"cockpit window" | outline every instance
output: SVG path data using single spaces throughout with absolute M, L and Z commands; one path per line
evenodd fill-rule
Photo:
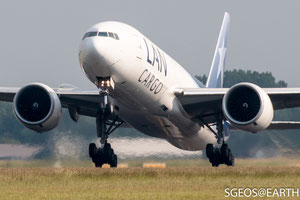
M 100 32 L 99 31 L 98 36 L 107 37 L 108 37 L 108 33 L 106 32 Z
M 110 37 L 114 38 L 114 34 L 112 32 L 108 32 L 109 36 Z
M 97 36 L 104 37 L 110 37 L 114 39 L 119 40 L 119 36 L 115 33 L 109 32 L 88 32 L 86 33 L 85 33 L 82 39 L 83 40 L 88 37 L 93 37 L 99 35 Z
M 100 32 L 99 31 L 98 36 L 106 37 L 110 37 L 114 39 L 119 40 L 119 36 L 115 33 L 111 32 Z
M 115 33 L 114 32 L 115 39 L 118 40 L 119 40 L 119 36 Z
M 97 32 L 89 32 L 85 33 L 85 34 L 82 40 L 83 40 L 88 37 L 92 37 L 97 36 Z

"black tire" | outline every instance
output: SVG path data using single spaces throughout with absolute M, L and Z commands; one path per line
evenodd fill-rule
M 210 158 L 214 155 L 214 148 L 212 144 L 207 144 L 206 149 L 206 154 L 207 158 L 211 159 Z
M 213 155 L 210 159 L 211 163 L 213 167 L 218 167 L 220 163 L 220 159 L 219 161 L 220 157 L 219 152 L 215 151 Z
M 214 166 L 217 167 L 221 164 L 224 164 L 222 163 L 221 150 L 219 148 L 215 148 L 214 151 L 213 158 Z
M 97 168 L 101 168 L 103 164 L 102 162 L 95 162 L 95 167 Z
M 89 155 L 92 159 L 93 158 L 95 157 L 95 153 L 96 147 L 95 143 L 90 143 L 89 146 Z
M 212 163 L 213 168 L 214 167 L 218 167 L 219 166 L 219 162 L 218 162 L 214 160 Z
M 229 159 L 231 152 L 227 144 L 224 143 L 221 147 L 221 158 L 223 163 L 227 163 Z
M 234 166 L 234 157 L 232 153 L 230 153 L 228 161 L 226 164 L 228 166 Z
M 109 149 L 105 151 L 104 152 L 105 163 L 110 164 L 112 163 L 114 153 L 113 153 L 112 149 Z
M 221 147 L 221 152 L 227 151 L 229 149 L 228 144 L 224 143 L 223 143 Z
M 117 166 L 118 161 L 117 160 L 117 155 L 115 154 L 113 154 L 112 159 L 110 165 L 111 168 L 116 168 Z
M 111 148 L 108 152 L 108 156 L 109 160 L 113 160 L 114 154 L 113 148 L 112 150 Z
M 106 153 L 110 151 L 111 150 L 111 146 L 109 142 L 108 144 L 107 141 L 104 146 L 104 152 Z

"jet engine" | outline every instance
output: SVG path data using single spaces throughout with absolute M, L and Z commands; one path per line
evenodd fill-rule
M 255 133 L 262 130 L 266 129 L 271 123 L 273 119 L 274 112 L 272 103 L 267 93 L 263 89 L 256 85 L 251 83 L 240 83 L 235 85 L 227 91 L 223 99 L 222 106 L 223 112 L 227 120 L 234 126 L 240 129 L 251 132 Z
M 19 121 L 26 127 L 37 132 L 42 132 L 49 131 L 56 127 L 60 120 L 62 112 L 61 103 L 57 95 L 53 89 L 44 84 L 40 83 L 32 83 L 20 89 L 16 94 L 14 98 L 13 105 L 14 114 Z

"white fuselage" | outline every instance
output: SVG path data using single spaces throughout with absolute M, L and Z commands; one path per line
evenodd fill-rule
M 187 150 L 200 150 L 205 148 L 208 143 L 216 144 L 216 139 L 213 133 L 192 120 L 183 109 L 174 94 L 175 88 L 198 88 L 199 86 L 192 76 L 179 64 L 137 30 L 130 26 L 119 22 L 105 22 L 94 25 L 86 33 L 93 32 L 98 34 L 83 39 L 80 46 L 79 59 L 81 67 L 91 82 L 97 85 L 98 77 L 111 77 L 115 85 L 115 87 L 109 91 L 110 100 L 117 108 L 116 113 L 129 125 L 145 134 L 155 137 L 164 138 L 176 147 Z M 117 34 L 117 36 L 109 37 L 109 33 Z

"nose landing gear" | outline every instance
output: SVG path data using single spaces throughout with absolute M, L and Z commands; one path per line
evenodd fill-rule
M 101 88 L 99 95 L 101 98 L 100 109 L 98 113 L 96 118 L 97 132 L 97 136 L 100 137 L 100 146 L 98 149 L 95 143 L 91 143 L 89 146 L 89 155 L 94 163 L 96 167 L 102 167 L 103 164 L 108 164 L 112 167 L 117 167 L 118 159 L 117 161 L 117 156 L 114 152 L 107 140 L 109 135 L 120 126 L 123 124 L 123 121 L 118 118 L 117 116 L 113 116 L 112 107 L 108 102 L 108 92 L 107 88 L 112 86 L 110 79 L 104 80 L 99 81 L 98 87 Z

